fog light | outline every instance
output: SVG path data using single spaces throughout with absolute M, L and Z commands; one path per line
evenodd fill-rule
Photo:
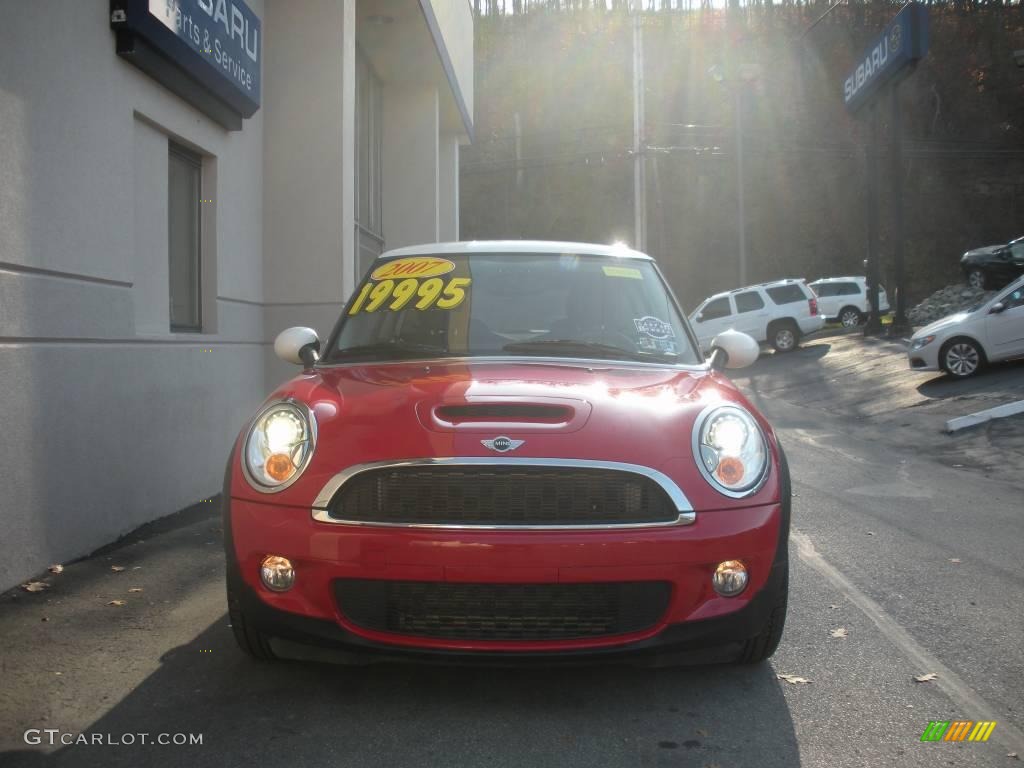
M 727 560 L 719 564 L 716 568 L 712 580 L 715 591 L 722 596 L 731 597 L 740 594 L 745 588 L 748 582 L 748 573 L 746 567 L 740 560 Z
M 274 555 L 269 555 L 262 560 L 260 572 L 262 582 L 268 589 L 278 592 L 288 591 L 293 585 L 295 580 L 295 573 L 291 562 L 286 558 Z

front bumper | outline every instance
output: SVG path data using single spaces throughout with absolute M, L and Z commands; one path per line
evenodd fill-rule
M 939 355 L 940 345 L 938 341 L 934 341 L 929 344 L 919 349 L 915 350 L 909 347 L 907 351 L 908 359 L 908 363 L 911 370 L 920 371 L 938 371 L 942 369 L 939 363 Z
M 694 525 L 632 530 L 554 531 L 422 530 L 340 525 L 313 521 L 310 510 L 228 498 L 224 515 L 230 579 L 234 577 L 247 617 L 269 636 L 315 649 L 332 649 L 380 659 L 400 657 L 471 660 L 558 659 L 659 655 L 677 651 L 688 655 L 698 648 L 732 649 L 761 630 L 774 606 L 787 569 L 788 503 L 700 513 Z M 333 586 L 338 579 L 370 579 L 501 584 L 591 582 L 666 581 L 673 587 L 666 611 L 655 625 L 632 634 L 568 640 L 492 641 L 422 637 L 375 631 L 354 624 L 338 607 Z M 748 588 L 735 598 L 720 597 L 711 588 L 711 575 L 716 564 L 727 559 L 742 559 L 750 571 Z M 296 585 L 286 593 L 269 592 L 258 579 L 259 563 L 266 554 L 284 555 L 296 565 Z
M 731 661 L 740 653 L 743 643 L 763 630 L 788 585 L 788 560 L 782 559 L 774 563 L 762 589 L 737 610 L 714 618 L 669 625 L 662 630 L 641 639 L 597 646 L 506 650 L 490 648 L 450 648 L 425 645 L 397 645 L 378 641 L 352 631 L 337 621 L 309 617 L 270 607 L 249 585 L 240 586 L 241 606 L 247 618 L 253 625 L 272 638 L 270 642 L 276 654 L 282 657 L 299 660 L 354 664 L 402 662 L 449 664 L 519 665 L 526 664 L 556 665 L 618 662 L 653 666 Z

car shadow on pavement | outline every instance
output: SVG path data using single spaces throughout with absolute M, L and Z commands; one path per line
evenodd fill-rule
M 185 746 L 139 744 L 70 746 L 48 756 L 25 750 L 0 754 L 4 766 L 132 766 L 323 765 L 391 768 L 406 765 L 485 766 L 702 766 L 707 765 L 798 766 L 799 754 L 789 710 L 771 665 L 651 669 L 620 666 L 565 668 L 471 668 L 385 664 L 351 667 L 294 662 L 258 663 L 237 651 L 225 615 L 188 643 L 165 654 L 158 669 L 86 730 L 116 741 L 124 734 L 202 734 L 202 744 Z
M 1002 394 L 1009 390 L 1021 390 L 1024 397 L 1024 378 L 1024 360 L 992 364 L 983 368 L 969 379 L 957 379 L 941 372 L 917 386 L 917 390 L 922 396 L 932 399 L 953 399 L 962 397 L 983 395 L 987 393 Z

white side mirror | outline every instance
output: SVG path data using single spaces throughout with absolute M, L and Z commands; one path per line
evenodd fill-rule
M 710 343 L 712 364 L 716 368 L 740 369 L 750 366 L 758 359 L 760 352 L 759 344 L 750 336 L 744 333 L 730 329 L 722 332 L 715 336 Z M 722 355 L 717 353 L 724 353 L 724 361 L 720 361 Z
M 286 362 L 309 367 L 318 360 L 320 348 L 320 341 L 316 331 L 307 327 L 292 327 L 281 332 L 276 338 L 274 344 L 274 351 L 279 358 Z

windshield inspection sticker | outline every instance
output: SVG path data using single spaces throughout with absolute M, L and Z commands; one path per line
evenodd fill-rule
M 674 332 L 671 324 L 652 316 L 645 316 L 645 317 L 633 320 L 638 333 L 645 335 L 657 340 L 662 340 L 674 338 Z
M 449 260 L 437 257 L 409 257 L 389 261 L 373 270 L 370 277 L 376 281 L 406 278 L 432 278 L 452 272 L 455 268 L 455 263 Z
M 643 278 L 641 271 L 634 268 L 614 266 L 603 266 L 602 268 L 604 275 L 611 277 L 618 277 L 642 280 Z

